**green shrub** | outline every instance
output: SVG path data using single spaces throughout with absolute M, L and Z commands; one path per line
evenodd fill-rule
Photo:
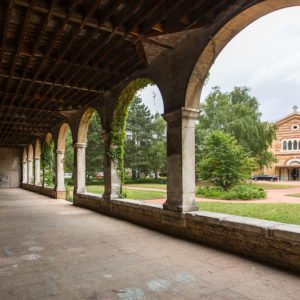
M 233 200 L 240 200 L 261 199 L 266 198 L 266 194 L 265 190 L 261 187 L 259 187 L 252 185 L 247 185 L 243 184 L 245 185 L 239 185 L 232 188 L 226 191 L 219 187 L 211 186 L 199 187 L 197 190 L 197 196 L 208 198 L 216 199 Z
M 68 185 L 69 186 L 73 186 L 74 185 L 74 181 L 73 178 L 66 178 L 64 179 L 66 187 Z
M 93 178 L 87 178 L 86 181 L 86 185 L 104 185 L 104 180 L 103 178 L 99 179 Z
M 156 178 L 158 179 L 152 178 L 140 178 L 136 179 L 126 178 L 125 180 L 125 184 L 130 184 L 147 183 L 162 184 L 166 184 L 167 180 L 166 178 Z
M 67 185 L 65 186 L 66 192 L 66 200 L 70 202 L 73 202 L 73 192 L 71 188 L 69 188 L 71 187 Z

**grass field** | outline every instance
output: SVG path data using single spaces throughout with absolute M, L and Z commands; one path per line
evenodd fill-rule
M 285 196 L 297 197 L 300 197 L 300 193 L 296 193 L 294 194 L 289 194 Z
M 300 183 L 299 186 L 295 185 L 281 184 L 275 184 L 269 183 L 263 182 L 265 183 L 258 182 L 260 183 L 253 182 L 253 185 L 256 185 L 263 188 L 267 190 L 276 189 L 285 189 L 296 188 L 300 187 Z
M 166 190 L 166 184 L 153 184 L 149 183 L 143 184 L 139 184 L 133 183 L 135 184 L 126 184 L 125 187 L 127 186 L 129 187 L 146 188 L 150 188 L 157 189 Z
M 274 221 L 291 224 L 296 224 L 300 225 L 300 204 L 271 203 L 227 203 L 205 202 L 197 203 L 201 210 L 235 215 Z
M 139 200 L 156 199 L 165 198 L 165 192 L 161 191 L 156 191 L 142 190 L 128 189 L 124 188 L 124 192 L 126 192 L 128 200 L 129 199 Z M 91 186 L 87 186 L 87 192 L 92 193 L 99 194 L 103 194 L 104 190 L 104 186 L 96 185 L 89 185 Z M 69 187 L 71 191 L 72 189 L 73 191 L 73 187 Z

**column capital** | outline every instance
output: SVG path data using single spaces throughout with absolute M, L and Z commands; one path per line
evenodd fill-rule
M 171 121 L 169 122 L 175 121 L 181 118 L 197 120 L 199 117 L 200 112 L 199 109 L 189 108 L 185 108 L 183 107 L 179 109 L 169 112 L 167 112 L 162 115 L 164 119 L 168 122 Z
M 28 162 L 32 162 L 34 160 L 32 159 L 27 159 Z
M 22 162 L 23 164 L 27 164 L 27 160 L 23 160 Z
M 56 150 L 56 154 L 64 154 L 65 152 L 65 150 Z
M 85 143 L 74 143 L 73 146 L 75 148 L 86 148 L 87 146 L 87 144 Z
M 40 157 L 34 157 L 34 159 L 35 161 L 40 160 Z

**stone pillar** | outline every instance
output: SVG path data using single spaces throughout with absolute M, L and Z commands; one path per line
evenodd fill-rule
M 65 193 L 64 174 L 64 157 L 65 151 L 61 150 L 56 150 L 56 184 L 55 188 L 56 192 L 56 198 L 64 199 L 65 197 Z
M 27 160 L 23 160 L 23 164 L 22 175 L 22 182 L 23 184 L 27 184 L 28 182 L 28 178 L 27 174 L 28 175 Z
M 105 187 L 103 195 L 103 199 L 109 200 L 119 198 L 121 182 L 119 174 L 113 161 L 109 155 L 108 155 L 110 147 L 111 142 L 110 137 L 110 133 L 108 132 L 104 132 L 102 136 L 103 136 L 104 142 L 104 181 Z
M 195 201 L 195 122 L 199 116 L 199 111 L 194 109 L 188 109 L 182 108 L 182 109 L 162 115 L 167 122 L 167 175 L 167 200 L 164 204 L 164 209 L 182 212 L 198 210 Z
M 33 175 L 33 161 L 32 159 L 28 159 L 27 163 L 28 173 L 28 179 L 27 177 L 28 184 L 33 184 L 34 180 Z
M 86 156 L 85 158 L 86 152 L 86 143 L 77 143 L 75 144 L 74 144 L 75 164 L 75 169 L 74 167 L 75 173 L 75 177 L 74 191 L 77 193 L 85 193 L 86 191 Z
M 35 158 L 34 160 L 35 168 L 34 181 L 34 185 L 41 185 L 40 174 L 41 173 L 40 166 L 40 158 Z

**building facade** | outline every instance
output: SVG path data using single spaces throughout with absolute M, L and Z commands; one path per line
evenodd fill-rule
M 294 105 L 293 109 L 293 113 L 290 114 L 281 119 L 276 122 L 277 125 L 276 140 L 273 141 L 270 151 L 277 157 L 277 161 L 272 167 L 264 169 L 264 173 L 277 176 L 279 180 L 286 181 L 296 181 L 300 180 L 300 114 L 298 111 L 298 107 Z

